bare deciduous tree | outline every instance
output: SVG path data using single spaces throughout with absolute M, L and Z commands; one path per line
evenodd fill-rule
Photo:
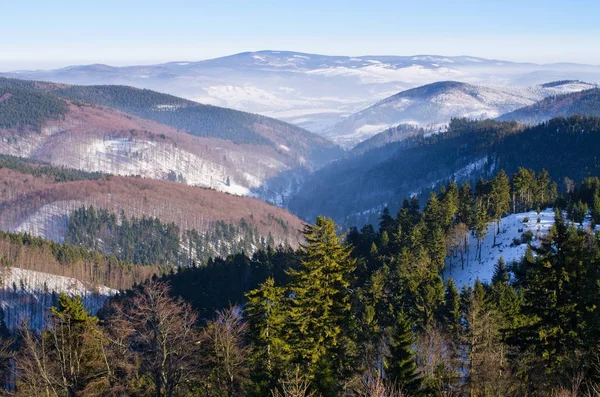
M 117 354 L 138 354 L 140 364 L 140 371 L 151 379 L 154 397 L 169 397 L 183 394 L 190 386 L 197 373 L 195 362 L 197 359 L 199 335 L 195 326 L 197 318 L 190 305 L 178 299 L 174 299 L 169 296 L 170 289 L 167 284 L 150 281 L 137 290 L 132 298 L 115 304 L 113 308 L 115 320 L 111 320 L 113 343 L 121 351 Z M 126 346 L 130 351 L 126 352 Z
M 296 369 L 291 373 L 285 379 L 281 381 L 281 387 L 271 391 L 271 397 L 316 397 L 316 392 L 310 390 L 310 381 L 301 372 L 300 368 L 296 366 Z
M 214 390 L 214 395 L 225 396 L 238 396 L 243 395 L 243 388 L 248 372 L 246 367 L 247 349 L 244 342 L 247 325 L 242 320 L 241 310 L 237 307 L 231 307 L 217 313 L 217 319 L 206 326 L 203 331 L 200 344 L 201 348 L 200 358 L 205 375 L 204 388 Z

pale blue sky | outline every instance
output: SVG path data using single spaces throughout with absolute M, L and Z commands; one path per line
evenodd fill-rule
M 337 55 L 408 55 L 419 54 L 468 55 L 519 61 L 600 63 L 600 0 L 429 0 L 299 1 L 221 0 L 211 1 L 161 0 L 105 0 L 97 1 L 75 0 L 0 0 L 0 70 L 20 68 L 44 68 L 83 63 L 104 63 L 116 65 L 152 63 L 179 60 L 200 60 L 239 52 L 266 49 L 290 50 Z

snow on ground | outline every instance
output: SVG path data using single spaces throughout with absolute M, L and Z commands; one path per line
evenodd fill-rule
M 495 223 L 489 224 L 488 233 L 482 244 L 481 264 L 476 258 L 477 242 L 475 236 L 470 236 L 468 253 L 465 257 L 464 270 L 461 266 L 460 255 L 447 259 L 446 268 L 443 275 L 443 279 L 453 278 L 459 290 L 465 285 L 472 285 L 478 279 L 483 282 L 490 282 L 494 272 L 494 268 L 501 256 L 508 265 L 514 261 L 519 261 L 524 255 L 527 249 L 527 244 L 514 245 L 513 241 L 520 238 L 525 231 L 531 231 L 533 235 L 533 245 L 539 244 L 540 238 L 547 234 L 554 224 L 554 212 L 552 208 L 544 209 L 539 215 L 536 211 L 514 214 L 502 219 L 500 226 L 500 233 L 496 238 L 496 246 L 493 245 Z M 584 223 L 583 228 L 589 227 L 590 221 L 588 217 Z
M 28 233 L 35 236 L 41 236 L 47 239 L 62 243 L 65 237 L 69 219 L 71 213 L 85 204 L 83 201 L 73 200 L 68 201 L 58 201 L 44 205 L 22 222 L 14 227 L 7 225 L 3 228 L 19 233 Z
M 0 298 L 0 305 L 3 309 L 7 326 L 12 329 L 16 328 L 25 320 L 31 328 L 38 329 L 42 328 L 50 307 L 55 306 L 58 295 L 63 292 L 70 296 L 81 296 L 84 304 L 89 311 L 95 314 L 104 304 L 109 297 L 115 295 L 118 291 L 102 286 L 91 285 L 72 278 L 19 268 L 2 268 L 0 272 L 1 281 Z

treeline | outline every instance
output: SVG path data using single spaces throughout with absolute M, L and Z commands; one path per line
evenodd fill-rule
M 108 256 L 96 251 L 92 251 L 80 246 L 68 244 L 61 244 L 35 237 L 25 233 L 11 233 L 0 231 L 0 264 L 6 268 L 19 268 L 74 278 L 90 285 L 103 286 L 119 290 L 124 290 L 142 282 L 155 274 L 161 274 L 169 270 L 158 265 L 143 267 L 134 265 L 130 262 L 118 259 L 115 255 Z
M 65 241 L 70 244 L 77 245 L 90 250 L 98 250 L 114 256 L 120 260 L 143 265 L 192 266 L 202 266 L 212 257 L 226 257 L 232 254 L 243 252 L 250 254 L 261 248 L 276 246 L 270 231 L 266 237 L 260 234 L 257 227 L 250 224 L 243 218 L 236 224 L 219 221 L 214 222 L 208 231 L 200 231 L 193 229 L 182 231 L 176 223 L 164 223 L 158 218 L 144 216 L 140 218 L 134 217 L 129 218 L 123 213 L 118 215 L 105 209 L 96 209 L 92 207 L 83 207 L 76 210 L 71 214 L 67 227 Z M 286 224 L 277 218 L 273 218 L 281 224 Z
M 44 122 L 50 119 L 55 119 L 66 115 L 68 108 L 67 102 L 51 94 L 25 88 L 13 87 L 11 88 L 5 87 L 0 83 L 0 128 L 9 129 L 19 127 L 31 126 L 38 130 L 40 129 Z
M 37 178 L 46 177 L 50 178 L 53 182 L 68 182 L 82 180 L 96 180 L 102 178 L 105 174 L 98 172 L 89 172 L 81 170 L 59 167 L 51 165 L 47 163 L 21 157 L 13 156 L 4 154 L 0 154 L 0 169 L 5 168 L 19 172 L 23 174 L 31 175 Z

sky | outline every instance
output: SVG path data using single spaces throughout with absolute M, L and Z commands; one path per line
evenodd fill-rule
M 600 0 L 410 0 L 314 1 L 210 0 L 161 0 L 106 0 L 98 1 L 66 0 L 0 0 L 0 71 L 20 69 L 46 69 L 76 64 L 103 63 L 113 65 L 147 64 L 172 61 L 195 61 L 246 51 L 267 50 L 285 50 L 332 55 L 414 55 L 418 54 L 465 55 L 514 61 L 524 61 L 541 63 L 564 62 L 600 64 L 600 23 L 596 20 L 600 14 Z

